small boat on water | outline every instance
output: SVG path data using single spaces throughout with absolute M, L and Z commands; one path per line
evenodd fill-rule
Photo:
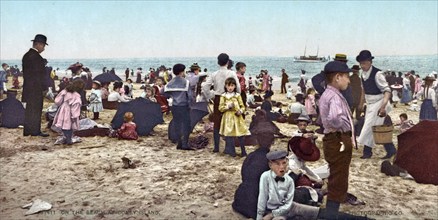
M 305 46 L 304 54 L 303 56 L 295 57 L 294 58 L 294 62 L 298 62 L 313 63 L 326 62 L 329 60 L 325 57 L 320 57 L 318 56 L 319 50 L 319 46 L 318 48 L 317 55 L 315 56 L 310 56 L 312 55 L 306 56 L 306 48 Z

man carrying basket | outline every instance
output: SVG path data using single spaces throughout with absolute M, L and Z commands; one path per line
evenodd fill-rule
M 358 142 L 364 146 L 362 159 L 367 159 L 372 157 L 372 149 L 376 143 L 373 136 L 373 126 L 378 126 L 383 125 L 385 117 L 391 109 L 391 105 L 388 102 L 391 96 L 391 91 L 389 86 L 382 71 L 372 65 L 372 61 L 374 58 L 369 50 L 362 50 L 356 58 L 356 59 L 360 64 L 361 70 L 360 74 L 365 95 L 366 106 L 365 121 L 362 130 L 358 139 Z M 396 149 L 391 140 L 390 144 L 385 142 L 384 147 L 387 153 L 382 159 L 387 159 L 392 157 L 396 153 Z

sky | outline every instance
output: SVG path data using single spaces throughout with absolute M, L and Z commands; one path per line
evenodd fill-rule
M 19 1 L 1 0 L 0 35 L 0 59 L 20 59 L 31 46 L 31 41 L 37 33 L 47 35 L 49 45 L 43 53 L 43 57 L 54 59 L 99 58 L 191 57 L 215 57 L 220 53 L 225 52 L 233 56 L 268 56 L 289 57 L 303 54 L 306 48 L 306 55 L 332 55 L 339 53 L 355 55 L 364 49 L 372 50 L 373 55 L 425 55 L 438 54 L 438 0 L 426 1 Z

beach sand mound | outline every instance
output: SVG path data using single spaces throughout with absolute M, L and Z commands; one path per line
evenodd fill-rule
M 179 151 L 167 138 L 167 127 L 171 117 L 165 116 L 165 124 L 158 125 L 154 130 L 154 135 L 141 137 L 136 141 L 129 141 L 106 137 L 82 137 L 82 142 L 72 145 L 53 145 L 58 135 L 52 132 L 50 138 L 32 137 L 22 137 L 22 128 L 10 129 L 0 128 L 0 162 L 1 166 L 0 193 L 0 219 L 246 219 L 233 211 L 231 207 L 235 191 L 241 182 L 240 168 L 244 159 L 240 157 L 232 158 L 221 153 L 212 153 L 212 133 L 205 134 L 211 139 L 208 148 L 195 151 Z M 383 147 L 379 145 L 374 151 L 373 159 L 361 160 L 361 148 L 353 151 L 353 157 L 350 170 L 350 182 L 349 191 L 367 204 L 363 206 L 341 205 L 341 211 L 382 219 L 405 219 L 438 218 L 438 186 L 422 184 L 399 177 L 388 177 L 380 171 L 381 158 L 385 153 Z M 26 211 L 20 207 L 39 198 L 52 204 L 52 210 L 28 216 L 24 215 Z M 404 106 L 396 108 L 390 115 L 395 121 L 401 112 L 407 112 L 413 121 L 418 123 L 418 112 L 407 111 Z M 110 123 L 115 111 L 105 109 L 97 123 Z M 277 123 L 283 134 L 289 135 L 298 128 L 294 125 Z M 286 149 L 288 138 L 277 139 L 272 149 Z M 128 158 L 135 164 L 135 168 L 127 169 L 123 168 L 122 157 Z M 317 162 L 309 163 L 310 168 L 325 164 L 323 157 Z M 284 102 L 288 102 L 282 94 L 276 94 L 272 99 Z M 192 137 L 203 130 L 203 125 L 197 125 Z M 318 147 L 322 150 L 321 142 L 322 136 L 318 135 Z M 257 147 L 247 146 L 248 153 L 254 151 Z M 221 152 L 225 142 L 221 141 Z M 45 108 L 51 104 L 46 101 Z M 397 141 L 395 132 L 393 141 Z M 140 92 L 138 84 L 136 92 Z

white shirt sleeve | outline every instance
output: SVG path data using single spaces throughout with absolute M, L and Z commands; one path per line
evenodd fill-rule
M 391 92 L 391 90 L 382 71 L 380 71 L 376 73 L 376 75 L 375 79 L 377 87 L 379 88 L 382 93 L 385 92 Z

